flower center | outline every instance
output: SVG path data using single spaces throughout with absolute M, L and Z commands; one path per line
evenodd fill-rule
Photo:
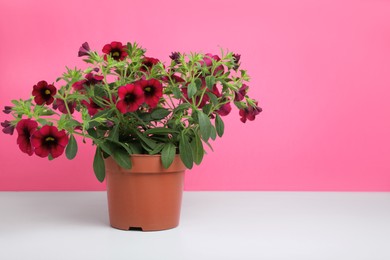
M 148 96 L 153 96 L 155 91 L 155 88 L 152 86 L 146 86 L 144 89 L 144 94 Z
M 133 103 L 136 99 L 136 95 L 132 94 L 132 93 L 128 94 L 127 94 L 124 99 L 126 103 Z
M 54 138 L 50 136 L 46 137 L 45 140 L 47 142 L 51 142 L 55 141 L 55 138 Z
M 121 51 L 117 49 L 113 49 L 112 51 L 111 49 L 111 56 L 115 59 L 119 59 L 121 55 Z
M 47 89 L 43 92 L 47 95 L 50 95 L 51 93 L 49 89 Z

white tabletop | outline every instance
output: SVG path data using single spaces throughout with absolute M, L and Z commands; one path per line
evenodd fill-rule
M 122 231 L 109 227 L 105 192 L 0 192 L 0 259 L 5 260 L 46 260 L 129 259 L 181 259 L 185 260 L 200 259 L 270 259 L 303 260 L 307 259 L 346 260 L 390 260 L 390 193 L 304 192 L 184 192 L 181 222 L 179 227 L 171 230 L 156 232 Z

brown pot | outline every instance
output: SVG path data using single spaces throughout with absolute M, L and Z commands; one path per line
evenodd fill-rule
M 124 230 L 131 230 L 154 231 L 175 228 L 179 223 L 183 187 L 185 166 L 177 154 L 171 166 L 166 170 L 162 165 L 160 155 L 131 155 L 132 165 L 132 169 L 126 169 L 122 168 L 110 157 L 105 160 L 108 203 L 110 223 L 112 227 Z

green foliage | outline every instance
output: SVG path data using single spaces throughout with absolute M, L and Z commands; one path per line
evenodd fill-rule
M 218 114 L 216 115 L 215 124 L 216 130 L 219 137 L 222 137 L 224 133 L 224 123 L 220 116 Z
M 176 154 L 176 147 L 174 144 L 170 143 L 165 143 L 161 152 L 161 158 L 164 168 L 168 168 L 172 163 Z
M 204 150 L 203 146 L 202 141 L 199 135 L 195 134 L 195 135 L 190 143 L 193 157 L 193 161 L 198 165 L 201 163 L 204 155 Z
M 211 130 L 212 126 L 210 119 L 206 114 L 199 110 L 197 110 L 197 114 L 199 122 L 199 126 L 201 134 L 202 139 L 207 142 L 210 137 L 212 129 Z
M 192 82 L 188 85 L 187 90 L 187 94 L 189 99 L 190 99 L 196 94 L 197 90 L 196 84 L 193 82 Z
M 189 169 L 192 169 L 193 165 L 193 159 L 192 150 L 190 144 L 188 140 L 188 137 L 183 131 L 180 136 L 179 150 L 181 159 L 186 167 Z
M 93 164 L 93 167 L 96 178 L 101 182 L 103 182 L 105 178 L 105 165 L 104 161 L 100 147 L 97 147 L 95 153 Z
M 213 90 L 213 87 L 215 83 L 215 77 L 211 75 L 205 77 L 206 85 L 209 90 Z
M 163 108 L 158 108 L 154 109 L 151 113 L 151 117 L 152 119 L 157 121 L 162 119 L 166 117 L 172 112 L 167 109 Z
M 76 155 L 78 150 L 77 142 L 74 136 L 75 135 L 70 135 L 68 145 L 66 147 L 66 152 L 65 150 L 66 156 L 69 160 L 73 159 Z

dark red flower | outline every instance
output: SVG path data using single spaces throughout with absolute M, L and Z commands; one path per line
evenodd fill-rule
M 213 55 L 209 53 L 206 53 L 202 61 L 199 62 L 201 66 L 207 66 L 211 71 L 212 63 L 213 65 L 213 60 L 218 62 L 219 61 L 221 60 L 219 56 L 217 55 Z M 224 69 L 223 65 L 218 65 L 220 66 L 216 67 L 213 73 L 214 76 L 219 74 L 223 74 L 224 73 Z
M 217 113 L 221 116 L 226 116 L 230 113 L 232 108 L 231 107 L 231 103 L 229 103 L 231 102 L 227 103 L 221 106 L 217 111 Z
M 180 64 L 180 58 L 181 54 L 178 52 L 172 52 L 170 56 L 168 56 L 178 64 Z
M 34 133 L 31 137 L 31 143 L 34 148 L 35 155 L 42 157 L 46 157 L 50 154 L 53 158 L 57 158 L 63 153 L 65 148 L 68 143 L 69 139 L 67 134 L 66 134 L 65 130 L 58 131 L 58 129 L 54 126 L 45 125 L 39 130 Z
M 17 143 L 18 144 L 21 151 L 28 154 L 30 156 L 32 156 L 34 151 L 32 146 L 31 143 L 31 135 L 37 130 L 38 124 L 37 122 L 30 119 L 22 119 L 17 123 L 16 128 L 18 134 Z
M 234 61 L 234 65 L 233 69 L 236 70 L 239 68 L 240 64 L 239 62 L 240 60 L 241 55 L 239 54 L 233 54 Z
M 11 123 L 10 121 L 6 120 L 5 121 L 1 123 L 2 128 L 3 126 L 2 132 L 6 134 L 13 135 L 14 130 L 15 128 Z
M 249 107 L 244 109 L 240 109 L 239 114 L 241 116 L 240 120 L 244 123 L 248 120 L 251 121 L 255 120 L 255 118 L 262 110 L 261 108 L 257 106 L 255 107 L 249 106 Z
M 144 102 L 145 98 L 144 96 L 144 92 L 140 85 L 136 84 L 130 84 L 123 86 L 118 89 L 118 94 L 119 100 L 116 105 L 117 109 L 122 113 L 124 114 L 128 112 L 133 112 L 137 110 Z
M 151 70 L 153 66 L 157 64 L 159 61 L 159 60 L 154 58 L 148 57 L 144 57 L 143 62 L 142 60 L 142 65 L 140 69 L 142 71 L 147 72 Z
M 56 93 L 57 91 L 54 85 L 49 84 L 48 85 L 46 81 L 41 81 L 34 85 L 33 88 L 32 95 L 34 96 L 34 100 L 37 105 L 41 105 L 44 104 L 49 105 L 54 101 L 54 97 L 53 97 Z
M 213 87 L 213 90 L 211 92 L 212 93 L 218 98 L 222 96 L 221 95 L 219 91 L 219 90 L 215 84 Z M 210 92 L 209 88 L 207 91 L 209 91 Z
M 74 89 L 83 93 L 85 89 L 85 86 L 89 86 L 88 87 L 101 83 L 104 78 L 103 76 L 94 74 L 93 73 L 89 73 L 85 75 L 85 79 L 83 80 L 78 81 L 74 83 L 73 84 L 72 86 Z
M 163 88 L 161 82 L 155 79 L 152 79 L 148 80 L 141 80 L 136 83 L 142 88 L 144 94 L 145 100 L 144 102 L 151 108 L 152 108 L 156 107 L 159 101 L 163 94 Z
M 4 108 L 3 113 L 8 114 L 12 112 L 12 106 L 4 106 Z
M 106 54 L 109 55 L 111 55 L 112 58 L 117 61 L 124 60 L 128 55 L 126 51 L 126 46 L 123 46 L 121 42 L 112 41 L 111 44 L 107 44 L 103 47 L 102 52 Z M 107 58 L 105 54 L 104 59 L 107 60 Z
M 235 97 L 234 99 L 235 101 L 239 101 L 243 100 L 247 93 L 249 87 L 245 84 L 243 84 L 241 88 L 236 92 L 235 93 Z
M 85 56 L 89 56 L 90 48 L 88 43 L 86 41 L 85 44 L 84 42 L 80 48 L 79 47 L 78 57 Z
M 68 111 L 66 107 L 65 103 L 63 99 L 57 98 L 54 103 L 53 105 L 53 109 L 57 109 L 64 114 L 68 114 Z M 76 106 L 76 103 L 74 101 L 71 101 L 67 102 L 68 107 L 71 114 L 73 114 Z
M 98 105 L 90 98 L 89 100 L 89 104 L 87 101 L 84 100 L 83 99 L 82 104 L 86 106 L 88 110 L 88 114 L 91 116 L 94 116 L 98 111 L 102 109 L 103 108 Z

